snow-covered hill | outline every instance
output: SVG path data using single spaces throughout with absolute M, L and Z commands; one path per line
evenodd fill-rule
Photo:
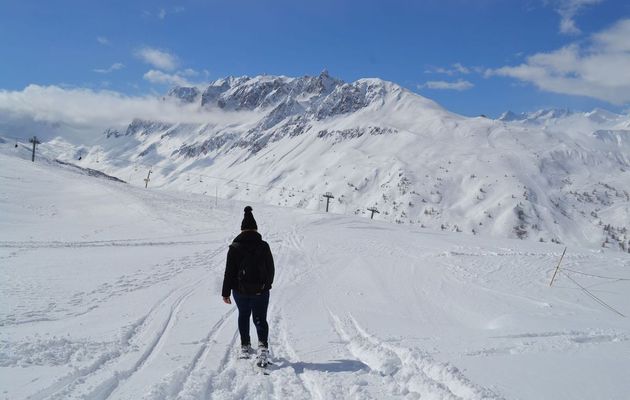
M 220 288 L 228 243 L 238 233 L 244 203 L 170 190 L 146 190 L 43 159 L 17 158 L 12 144 L 0 151 L 0 330 L 0 392 L 5 399 L 493 399 L 625 399 L 630 390 L 627 372 L 630 367 L 630 323 L 580 290 L 578 283 L 620 312 L 630 315 L 630 259 L 627 254 L 569 248 L 553 288 L 548 285 L 563 248 L 552 244 L 486 238 L 320 212 L 251 203 L 261 232 L 274 252 L 277 269 L 270 309 L 271 349 L 276 363 L 268 377 L 255 373 L 248 362 L 236 358 L 237 328 L 235 307 L 221 303 Z
M 498 120 L 464 117 L 448 112 L 434 102 L 390 82 L 369 78 L 346 84 L 324 72 L 319 75 L 294 78 L 279 76 L 231 77 L 215 81 L 206 88 L 180 87 L 170 90 L 163 102 L 201 113 L 194 122 L 178 121 L 169 115 L 162 120 L 137 119 L 113 126 L 84 141 L 60 137 L 41 145 L 46 154 L 94 168 L 141 186 L 151 168 L 150 185 L 244 200 L 261 200 L 267 203 L 315 210 L 324 208 L 322 195 L 329 191 L 334 197 L 331 212 L 369 216 L 368 207 L 378 207 L 377 219 L 464 233 L 630 251 L 630 117 L 599 110 L 588 113 L 575 113 L 565 110 L 547 110 L 521 115 L 506 113 Z

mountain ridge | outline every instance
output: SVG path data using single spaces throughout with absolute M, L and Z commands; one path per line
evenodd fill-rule
M 203 88 L 172 88 L 164 99 L 211 112 L 205 123 L 180 123 L 135 119 L 125 128 L 110 128 L 92 143 L 71 145 L 55 155 L 74 159 L 81 152 L 83 165 L 103 168 L 105 172 L 143 186 L 146 172 L 138 173 L 138 164 L 152 167 L 151 186 L 210 193 L 218 192 L 220 196 L 313 209 L 322 208 L 322 193 L 331 192 L 335 197 L 331 210 L 368 216 L 367 207 L 378 206 L 380 219 L 443 230 L 553 242 L 592 247 L 629 248 L 630 201 L 627 194 L 630 187 L 630 150 L 626 132 L 630 118 L 598 110 L 588 113 L 542 111 L 514 121 L 464 117 L 447 111 L 435 102 L 392 83 L 373 77 L 346 83 L 323 71 L 320 75 L 294 78 L 283 76 L 229 77 L 220 79 Z M 214 109 L 231 117 L 223 120 Z

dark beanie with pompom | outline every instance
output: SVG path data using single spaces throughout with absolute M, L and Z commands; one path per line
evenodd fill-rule
M 253 209 L 249 206 L 247 206 L 244 210 L 244 217 L 241 224 L 241 230 L 257 230 L 257 224 L 252 213 Z

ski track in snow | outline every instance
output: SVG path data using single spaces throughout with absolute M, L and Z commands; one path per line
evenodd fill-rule
M 450 365 L 435 362 L 427 355 L 416 349 L 408 349 L 392 346 L 367 333 L 351 315 L 344 320 L 331 312 L 331 317 L 336 331 L 350 352 L 361 361 L 369 366 L 371 370 L 382 375 L 393 393 L 409 394 L 418 398 L 460 400 L 485 399 L 499 399 L 502 398 L 472 383 L 456 368 Z
M 130 369 L 121 371 L 117 370 L 102 383 L 97 386 L 87 397 L 99 399 L 107 398 L 120 382 L 128 377 L 141 367 L 155 349 L 167 328 L 180 302 L 191 293 L 193 289 L 185 288 L 184 294 L 180 294 L 170 306 L 170 310 L 165 321 L 161 321 L 154 337 Z M 85 384 L 92 377 L 97 377 L 98 372 L 111 364 L 116 363 L 118 359 L 129 355 L 129 353 L 118 352 L 115 357 L 97 360 L 91 367 L 77 371 L 48 388 L 29 398 L 34 400 L 47 398 L 54 399 L 72 398 L 76 387 Z M 134 338 L 142 332 L 151 332 L 151 318 L 156 311 L 167 303 L 179 290 L 172 290 L 172 292 L 152 308 L 150 312 L 137 323 L 134 329 L 129 332 L 128 342 L 132 342 Z
M 73 398 L 75 392 L 79 392 L 79 397 L 86 397 L 92 399 L 104 399 L 112 397 L 117 388 L 141 369 L 160 345 L 164 338 L 172 327 L 182 304 L 202 282 L 195 277 L 192 284 L 188 284 L 172 290 L 158 302 L 154 304 L 148 313 L 131 326 L 123 337 L 124 343 L 122 348 L 103 355 L 96 360 L 91 366 L 80 369 L 61 379 L 53 385 L 28 398 L 30 399 L 56 399 Z M 143 334 L 150 336 L 154 333 L 153 337 L 149 339 L 139 357 L 133 362 L 131 368 L 118 368 L 116 363 L 123 364 L 129 360 L 120 361 L 121 358 L 127 358 L 139 344 L 134 343 L 135 339 Z M 100 383 L 91 383 L 92 379 L 96 380 L 103 379 L 98 372 L 107 368 L 115 370 Z M 168 309 L 165 319 L 159 320 L 157 314 L 163 309 Z M 223 249 L 210 252 L 210 260 L 222 253 Z M 76 387 L 91 386 L 89 393 L 82 393 Z M 183 257 L 180 261 L 186 261 L 191 257 Z M 108 299 L 99 299 L 100 303 Z M 109 292 L 110 298 L 115 293 Z M 219 321 L 224 323 L 224 317 Z M 225 315 L 231 314 L 232 310 Z M 171 264 L 176 264 L 172 260 Z M 131 348 L 131 353 L 127 351 Z
M 292 346 L 293 337 L 283 315 L 283 310 L 272 303 L 270 324 L 275 339 L 271 343 L 275 365 L 270 368 L 270 376 L 259 375 L 251 365 L 254 360 L 238 360 L 236 350 L 238 339 L 234 306 L 221 315 L 211 326 L 190 359 L 152 384 L 140 383 L 143 399 L 168 400 L 263 398 L 268 399 L 325 399 L 338 398 L 377 399 L 382 398 L 475 400 L 480 399 L 500 399 L 501 397 L 473 383 L 452 365 L 437 362 L 421 350 L 393 346 L 366 332 L 352 315 L 341 317 L 329 309 L 331 327 L 341 340 L 342 352 L 358 366 L 340 374 L 338 379 L 332 374 L 309 366 Z M 203 282 L 196 275 L 190 283 L 172 290 L 152 307 L 150 311 L 130 328 L 126 341 L 129 345 L 117 351 L 102 354 L 92 365 L 76 371 L 29 398 L 33 400 L 85 398 L 101 400 L 110 399 L 139 398 L 125 396 L 125 388 L 167 350 L 165 343 L 179 321 L 179 316 L 187 306 L 195 291 L 201 290 Z M 303 265 L 280 277 L 280 281 L 296 282 L 315 273 L 313 256 L 305 251 L 297 228 L 287 234 L 269 234 L 269 241 L 278 243 L 276 257 L 280 261 L 290 257 L 303 259 Z M 508 339 L 563 337 L 577 344 L 591 342 L 628 340 L 628 336 L 580 332 L 550 333 L 526 333 L 504 337 Z M 472 356 L 514 351 L 500 348 L 467 353 Z M 475 276 L 490 276 L 502 267 L 478 269 Z M 226 250 L 221 247 L 206 254 L 207 259 L 214 259 Z M 191 256 L 172 260 L 169 265 L 186 264 Z M 451 262 L 444 265 L 462 273 L 468 271 Z M 117 292 L 110 286 L 105 292 L 111 297 Z M 213 270 L 220 271 L 223 266 L 213 261 Z M 549 257 L 549 254 L 528 254 L 528 256 Z M 210 358 L 219 355 L 219 363 L 213 362 Z M 462 253 L 467 257 L 479 255 Z M 166 315 L 157 316 L 166 309 Z M 508 253 L 504 256 L 523 255 Z M 471 277 L 462 274 L 463 279 Z M 142 335 L 150 338 L 139 339 Z
M 275 309 L 272 301 L 269 315 L 276 315 L 270 322 L 270 327 L 273 335 L 274 331 L 279 330 L 272 338 L 271 345 L 273 355 L 274 365 L 269 367 L 270 375 L 266 376 L 258 373 L 253 365 L 254 360 L 241 360 L 237 357 L 236 349 L 239 338 L 238 332 L 234 330 L 231 338 L 227 343 L 227 349 L 217 366 L 204 374 L 203 368 L 198 375 L 190 374 L 194 381 L 206 381 L 205 385 L 191 384 L 184 384 L 184 391 L 177 396 L 163 398 L 200 399 L 237 399 L 241 398 L 300 399 L 323 398 L 316 394 L 315 385 L 292 368 L 286 365 L 285 357 L 288 357 L 291 351 L 286 341 L 282 339 L 284 332 L 281 328 L 280 310 Z M 294 230 L 288 234 L 282 235 L 269 235 L 269 242 L 286 243 L 287 247 L 294 250 L 300 246 Z M 295 281 L 305 277 L 305 272 L 289 276 L 279 280 L 291 279 Z M 281 249 L 276 255 L 278 261 L 284 257 Z M 278 341 L 272 339 L 277 336 L 282 338 Z M 256 332 L 251 332 L 254 338 Z
M 43 309 L 37 309 L 33 307 L 27 312 L 20 315 L 10 314 L 3 317 L 0 314 L 0 326 L 7 325 L 23 324 L 42 321 L 50 321 L 83 315 L 93 310 L 110 298 L 124 295 L 130 292 L 143 289 L 171 279 L 181 273 L 202 266 L 207 261 L 217 256 L 223 252 L 223 247 L 216 250 L 198 252 L 190 256 L 174 258 L 155 266 L 155 270 L 150 276 L 142 271 L 137 271 L 131 274 L 121 275 L 113 282 L 105 282 L 89 292 L 82 291 L 75 293 L 67 300 L 66 304 L 58 303 L 50 303 Z
M 212 242 L 202 241 L 142 241 L 131 239 L 126 240 L 96 241 L 72 242 L 56 242 L 58 241 L 42 242 L 33 241 L 27 242 L 16 242 L 0 241 L 0 248 L 10 248 L 27 249 L 32 248 L 36 249 L 45 248 L 71 248 L 94 247 L 134 247 L 157 246 L 171 246 L 194 245 L 208 244 Z
M 531 353 L 538 353 L 548 351 L 573 351 L 586 345 L 593 345 L 611 343 L 617 343 L 630 340 L 630 335 L 626 333 L 610 331 L 594 330 L 588 331 L 550 332 L 528 333 L 491 337 L 500 341 L 508 340 L 509 344 L 499 346 L 489 347 L 465 353 L 466 356 L 479 357 L 483 357 L 506 354 L 509 355 Z
M 112 377 L 96 387 L 93 391 L 89 393 L 87 397 L 97 399 L 106 399 L 115 394 L 121 384 L 132 378 L 134 374 L 138 373 L 150 359 L 162 344 L 163 339 L 170 329 L 172 329 L 174 318 L 180 310 L 180 306 L 183 301 L 192 294 L 192 288 L 177 298 L 171 307 L 166 321 L 158 331 L 154 339 L 131 368 L 127 370 L 117 371 Z

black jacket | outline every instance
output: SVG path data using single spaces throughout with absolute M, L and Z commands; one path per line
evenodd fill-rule
M 222 289 L 222 297 L 229 297 L 232 290 L 238 290 L 238 270 L 243 257 L 242 250 L 239 251 L 240 246 L 250 252 L 260 246 L 262 251 L 258 254 L 262 254 L 260 262 L 264 265 L 266 278 L 265 286 L 265 290 L 271 289 L 275 272 L 273 257 L 268 243 L 262 240 L 262 236 L 258 232 L 252 231 L 246 231 L 240 233 L 229 247 L 227 256 L 226 265 Z

